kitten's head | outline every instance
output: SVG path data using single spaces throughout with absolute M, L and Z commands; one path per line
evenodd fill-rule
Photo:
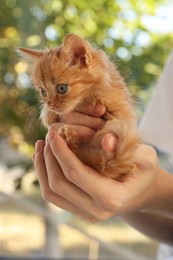
M 90 95 L 95 88 L 99 85 L 103 77 L 103 71 L 106 75 L 107 67 L 106 56 L 103 52 L 93 49 L 88 42 L 73 34 L 70 34 L 65 37 L 64 42 L 61 46 L 53 49 L 49 49 L 41 51 L 37 50 L 23 48 L 19 48 L 19 51 L 33 61 L 32 74 L 33 81 L 36 89 L 39 91 L 40 97 L 44 105 L 44 110 L 49 109 L 53 111 L 57 114 L 64 114 L 76 109 L 77 106 L 81 103 L 83 99 Z

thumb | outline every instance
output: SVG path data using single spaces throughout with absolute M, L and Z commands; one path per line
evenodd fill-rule
M 118 142 L 118 138 L 114 137 L 116 136 L 110 133 L 107 133 L 107 135 L 106 133 L 102 139 L 102 147 L 105 152 L 109 154 L 111 153 L 115 153 L 116 151 L 117 146 Z
M 78 158 L 75 155 L 68 147 L 68 146 L 64 140 L 57 132 L 53 131 L 49 131 L 47 137 L 49 143 L 51 148 L 52 152 L 60 165 L 63 171 L 67 171 L 67 169 L 72 168 L 78 169 L 80 163 L 82 166 L 82 164 Z

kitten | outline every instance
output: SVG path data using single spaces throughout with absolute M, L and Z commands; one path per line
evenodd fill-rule
M 67 34 L 62 45 L 53 49 L 41 50 L 36 50 L 24 48 L 19 49 L 24 55 L 30 57 L 33 61 L 32 76 L 34 84 L 40 95 L 43 106 L 41 116 L 42 122 L 47 127 L 56 122 L 58 122 L 61 115 L 74 111 L 80 111 L 80 107 L 86 106 L 91 103 L 94 107 L 96 103 L 101 103 L 106 107 L 106 111 L 103 117 L 106 122 L 102 129 L 97 132 L 89 141 L 84 140 L 79 143 L 77 140 L 75 131 L 71 125 L 64 125 L 60 131 L 60 133 L 65 140 L 72 151 L 85 163 L 91 166 L 104 175 L 116 179 L 121 180 L 124 175 L 133 173 L 136 166 L 133 160 L 133 155 L 137 144 L 141 142 L 136 129 L 136 119 L 132 102 L 130 95 L 123 79 L 120 75 L 116 68 L 103 51 L 95 49 L 88 42 L 73 34 Z M 101 141 L 103 136 L 108 132 L 113 134 L 117 137 L 118 141 L 116 152 L 112 154 L 106 154 L 101 147 Z

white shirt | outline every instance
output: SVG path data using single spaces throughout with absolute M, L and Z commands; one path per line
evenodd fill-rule
M 160 149 L 173 155 L 173 52 L 172 52 L 166 64 L 160 79 L 156 87 L 152 98 L 149 104 L 145 114 L 141 121 L 139 128 L 140 133 L 146 142 Z

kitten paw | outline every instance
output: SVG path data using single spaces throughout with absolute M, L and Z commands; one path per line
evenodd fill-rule
M 58 132 L 64 140 L 65 140 L 67 144 L 75 145 L 76 143 L 76 137 L 77 139 L 76 131 L 71 127 L 67 125 L 64 125 L 64 126 L 60 128 Z

